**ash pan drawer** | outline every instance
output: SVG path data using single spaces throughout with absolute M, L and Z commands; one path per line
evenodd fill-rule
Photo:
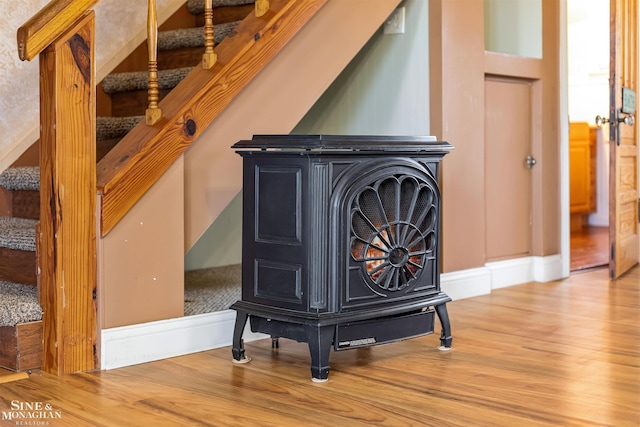
M 434 310 L 427 310 L 416 312 L 364 321 L 340 324 L 336 326 L 334 345 L 335 350 L 342 350 L 387 343 L 433 333 L 434 329 Z

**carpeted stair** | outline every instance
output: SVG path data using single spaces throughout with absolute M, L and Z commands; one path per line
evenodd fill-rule
M 185 316 L 226 309 L 240 297 L 240 266 L 230 266 L 185 273 Z M 41 320 L 42 315 L 35 283 L 18 283 L 5 279 L 4 271 L 16 266 L 3 266 L 0 261 L 0 327 Z M 22 251 L 19 255 L 32 254 L 35 261 L 35 229 L 38 219 L 0 217 L 0 251 Z M 116 114 L 112 117 L 97 117 L 96 132 L 98 160 L 114 145 L 144 118 L 145 105 L 135 105 L 136 114 Z M 158 31 L 159 59 L 185 49 L 204 49 L 204 27 L 164 31 Z M 145 99 L 148 86 L 148 71 L 135 72 L 114 73 L 106 77 L 101 84 L 104 92 L 111 96 L 128 92 L 145 92 L 137 98 Z M 39 190 L 39 167 L 11 167 L 0 174 L 0 186 L 12 192 L 33 192 Z M 198 60 L 194 63 L 168 69 L 161 69 L 158 74 L 161 98 L 174 87 L 197 65 Z M 216 23 L 214 30 L 215 43 L 217 44 L 234 31 L 240 21 Z M 217 8 L 247 7 L 255 0 L 214 0 L 214 23 Z M 201 18 L 204 11 L 204 0 L 189 0 L 186 7 L 189 12 Z
M 0 326 L 13 326 L 17 324 L 42 319 L 42 310 L 40 306 L 36 286 L 16 283 L 4 279 L 11 277 L 5 272 L 0 280 Z M 35 234 L 36 220 L 10 217 L 0 217 L 0 248 L 23 252 L 32 252 L 35 259 Z M 10 266 L 2 265 L 2 270 L 6 270 Z M 3 265 L 7 257 L 1 261 Z
M 229 309 L 232 304 L 241 299 L 241 264 L 209 268 L 187 271 L 185 272 L 184 307 L 184 312 L 185 316 L 207 313 Z

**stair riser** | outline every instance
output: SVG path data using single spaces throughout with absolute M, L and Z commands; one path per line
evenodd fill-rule
M 249 14 L 253 12 L 255 7 L 254 4 L 246 4 L 248 5 L 230 6 L 218 7 L 213 10 L 213 19 L 214 31 L 215 29 L 215 25 L 230 22 L 242 20 Z M 196 16 L 196 26 L 204 26 L 204 14 L 200 14 Z
M 197 66 L 202 60 L 202 56 L 204 53 L 204 47 L 195 47 L 191 48 L 185 48 L 163 51 L 158 56 L 158 70 L 166 70 L 171 69 Z
M 34 190 L 12 190 L 12 216 L 22 218 L 39 219 L 39 202 L 40 204 L 39 196 L 39 192 Z
M 127 92 L 115 93 L 111 95 L 112 105 L 112 110 L 111 115 L 115 117 L 122 117 L 138 115 L 144 115 L 148 104 L 148 95 L 147 91 L 131 91 Z M 166 96 L 171 90 L 159 90 L 159 97 L 160 100 Z
M 10 249 L 4 248 L 0 248 L 0 280 L 35 286 L 37 285 L 36 264 L 36 253 L 34 252 Z
M 42 365 L 42 352 L 43 332 L 42 321 L 37 321 L 15 325 L 0 327 L 0 342 L 3 344 L 0 347 L 0 367 L 6 368 L 15 371 L 23 371 L 33 369 L 39 369 Z

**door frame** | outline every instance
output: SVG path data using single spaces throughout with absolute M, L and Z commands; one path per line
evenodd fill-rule
M 560 201 L 561 199 L 560 208 L 560 250 L 562 269 L 562 277 L 569 277 L 570 273 L 570 185 L 569 166 L 570 168 L 569 149 L 569 122 L 568 99 L 568 40 L 567 33 L 568 25 L 567 0 L 559 0 L 559 26 L 560 30 L 559 39 L 559 92 L 560 96 L 559 103 L 559 114 L 561 119 L 559 124 L 560 150 Z M 561 120 L 564 116 L 567 120 Z
M 560 248 L 562 276 L 567 278 L 570 274 L 570 256 L 571 252 L 570 247 L 570 224 L 569 159 L 569 124 L 568 101 L 568 48 L 567 31 L 568 27 L 567 0 L 559 0 L 559 17 L 560 21 L 559 26 L 560 31 L 559 38 L 559 89 L 560 94 L 559 107 L 559 113 L 561 118 L 566 116 L 567 120 L 560 120 L 560 136 L 561 140 L 560 149 L 560 195 L 561 199 L 560 210 Z M 640 188 L 640 173 L 637 178 Z M 638 125 L 636 124 L 636 132 L 638 132 Z M 640 240 L 639 242 L 639 254 L 640 252 Z M 609 198 L 613 197 L 610 193 Z

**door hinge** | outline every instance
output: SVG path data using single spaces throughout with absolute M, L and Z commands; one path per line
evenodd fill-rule
M 615 261 L 615 245 L 612 245 L 611 248 L 611 260 L 614 261 Z

